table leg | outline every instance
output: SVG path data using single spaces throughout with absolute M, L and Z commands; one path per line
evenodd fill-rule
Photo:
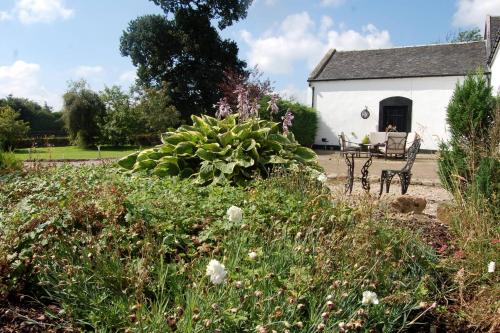
M 370 188 L 370 184 L 368 180 L 369 168 L 371 166 L 372 162 L 372 156 L 370 155 L 369 159 L 365 162 L 361 170 L 362 178 L 361 177 L 362 186 L 365 191 L 369 192 Z
M 346 194 L 347 192 L 351 193 L 352 192 L 354 177 L 354 153 L 351 154 L 351 159 L 349 159 L 349 154 L 345 154 L 345 159 L 347 166 L 347 182 L 345 185 L 345 190 Z

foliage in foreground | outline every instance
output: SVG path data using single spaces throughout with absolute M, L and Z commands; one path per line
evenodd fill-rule
M 62 167 L 26 176 L 12 175 L 0 179 L 0 284 L 3 298 L 22 293 L 60 307 L 60 311 L 47 310 L 50 315 L 67 319 L 67 325 L 90 331 L 165 332 L 198 332 L 219 330 L 223 332 L 320 331 L 359 330 L 396 331 L 410 324 L 411 319 L 425 312 L 435 296 L 437 259 L 430 248 L 411 232 L 381 219 L 373 220 L 374 206 L 350 208 L 340 201 L 332 202 L 329 191 L 318 181 L 295 174 L 283 174 L 255 182 L 249 188 L 222 186 L 196 187 L 190 179 L 141 177 L 110 173 L 108 167 L 78 168 Z M 206 266 L 212 258 L 222 262 L 228 274 L 222 284 L 214 286 L 206 275 Z M 243 209 L 243 221 L 229 221 L 225 213 L 232 204 Z M 376 305 L 362 305 L 363 291 L 376 292 L 380 303 Z
M 242 185 L 258 176 L 267 177 L 272 166 L 278 165 L 291 167 L 301 165 L 314 167 L 318 168 L 316 155 L 311 149 L 300 146 L 292 134 L 285 135 L 280 133 L 278 123 L 253 118 L 241 123 L 237 123 L 238 115 L 231 115 L 222 120 L 207 116 L 199 117 L 192 115 L 193 126 L 183 125 L 176 130 L 162 135 L 162 145 L 133 154 L 121 159 L 118 163 L 121 167 L 135 172 L 145 170 L 152 170 L 153 174 L 160 176 L 179 176 L 183 178 L 195 178 L 198 184 L 217 183 L 228 181 L 235 184 Z

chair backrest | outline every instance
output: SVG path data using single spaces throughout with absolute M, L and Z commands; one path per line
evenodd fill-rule
M 369 134 L 369 138 L 370 144 L 374 145 L 377 144 L 385 144 L 387 137 L 387 132 L 372 132 Z
M 403 172 L 407 172 L 411 171 L 411 169 L 415 161 L 417 155 L 419 151 L 421 143 L 421 138 L 417 135 L 416 134 L 415 139 L 410 147 L 408 148 L 407 153 L 407 161 L 405 165 L 401 170 Z
M 386 147 L 386 153 L 389 154 L 404 154 L 405 152 L 406 147 L 407 133 L 405 132 L 388 132 L 387 134 Z

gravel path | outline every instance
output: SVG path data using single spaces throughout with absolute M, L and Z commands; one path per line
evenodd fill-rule
M 411 184 L 408 190 L 407 195 L 426 198 L 427 202 L 427 205 L 423 213 L 436 218 L 437 208 L 440 204 L 451 201 L 452 197 L 449 192 L 448 192 L 439 185 L 431 185 L 431 186 Z M 401 195 L 401 191 L 400 184 L 393 181 L 392 185 L 391 185 L 389 194 L 383 193 L 381 200 L 388 201 L 392 200 Z M 344 186 L 345 180 L 341 179 L 333 179 L 328 182 L 331 189 L 338 195 L 346 195 L 344 192 Z M 358 197 L 366 195 L 366 192 L 361 188 L 361 184 L 359 180 L 355 180 L 353 189 L 352 196 Z M 370 196 L 374 198 L 378 198 L 379 188 L 379 182 L 370 181 L 371 185 Z

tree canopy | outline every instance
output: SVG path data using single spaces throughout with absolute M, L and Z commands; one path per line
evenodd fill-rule
M 7 148 L 9 149 L 12 148 L 17 140 L 22 138 L 28 133 L 29 129 L 28 123 L 22 120 L 19 120 L 20 114 L 13 109 L 9 106 L 0 106 L 0 150 Z
M 484 38 L 483 37 L 479 28 L 472 28 L 474 29 L 464 30 L 460 30 L 451 34 L 447 37 L 447 41 L 451 43 L 467 42 L 476 41 L 480 41 Z
M 150 0 L 162 8 L 165 12 L 174 14 L 181 10 L 197 11 L 212 20 L 217 20 L 219 28 L 223 29 L 246 17 L 249 6 L 252 4 L 253 0 Z
M 225 70 L 229 69 L 243 73 L 246 63 L 238 59 L 238 48 L 235 42 L 230 40 L 221 38 L 216 28 L 212 26 L 212 19 L 219 19 L 226 25 L 245 16 L 250 1 L 224 1 L 220 0 L 188 1 L 158 0 L 154 2 L 163 8 L 167 15 L 146 15 L 131 21 L 121 37 L 120 50 L 123 56 L 129 56 L 136 67 L 139 83 L 147 87 L 161 87 L 164 81 L 169 83 L 169 93 L 173 106 L 180 111 L 184 119 L 188 119 L 191 114 L 208 113 L 213 112 L 213 106 L 222 96 L 219 86 L 223 79 Z
M 19 113 L 19 119 L 28 123 L 30 129 L 29 134 L 34 136 L 49 135 L 60 135 L 64 134 L 63 122 L 61 118 L 62 114 L 59 112 L 52 112 L 51 108 L 46 104 L 42 106 L 36 102 L 25 98 L 15 97 L 10 95 L 0 100 L 0 106 L 9 106 L 15 111 Z
M 86 147 L 93 144 L 100 134 L 99 127 L 105 112 L 105 106 L 98 94 L 91 90 L 85 81 L 81 80 L 76 82 L 70 82 L 68 90 L 63 96 L 64 106 L 63 117 L 71 140 L 81 147 Z

